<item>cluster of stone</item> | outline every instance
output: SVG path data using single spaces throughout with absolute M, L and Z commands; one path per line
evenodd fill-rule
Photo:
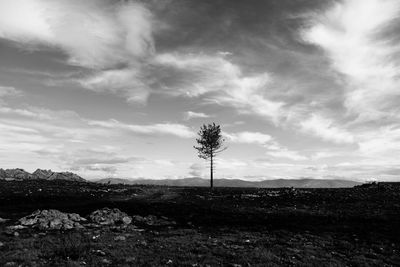
M 90 220 L 94 223 L 101 225 L 127 225 L 131 223 L 132 222 L 132 218 L 125 213 L 116 208 L 112 209 L 106 207 L 100 210 L 97 210 L 93 212 L 89 215 Z
M 14 231 L 26 228 L 33 228 L 41 230 L 60 230 L 81 229 L 87 227 L 98 227 L 102 226 L 119 227 L 125 228 L 132 223 L 136 225 L 149 226 L 171 226 L 176 224 L 176 222 L 172 221 L 165 217 L 158 217 L 153 215 L 149 215 L 144 217 L 138 215 L 130 216 L 116 208 L 112 209 L 106 207 L 102 209 L 94 211 L 88 216 L 88 220 L 75 213 L 64 213 L 57 210 L 49 209 L 51 210 L 38 210 L 31 214 L 18 220 L 19 224 L 10 226 L 7 227 L 9 231 Z M 4 218 L 1 222 L 7 222 Z
M 20 225 L 27 227 L 37 228 L 41 230 L 60 230 L 79 229 L 84 227 L 80 223 L 87 221 L 78 214 L 74 213 L 64 213 L 57 210 L 38 210 L 28 216 L 24 217 L 19 220 Z

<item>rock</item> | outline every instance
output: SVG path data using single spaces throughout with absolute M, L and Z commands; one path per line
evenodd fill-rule
M 24 217 L 19 220 L 22 226 L 29 226 L 34 228 L 38 228 L 41 230 L 60 230 L 79 229 L 84 227 L 79 223 L 87 220 L 83 218 L 76 214 L 72 213 L 70 214 L 61 212 L 57 210 L 38 210 L 28 216 Z
M 1 168 L 0 169 L 0 179 L 4 179 L 7 178 L 7 174 L 5 170 Z
M 2 242 L 0 242 L 0 248 L 4 246 L 6 245 Z
M 103 259 L 102 262 L 104 264 L 110 265 L 112 262 L 111 261 L 107 259 Z
M 17 237 L 19 236 L 19 233 L 18 232 L 14 232 L 14 236 Z
M 38 169 L 32 174 L 29 173 L 22 169 L 0 169 L 0 179 L 9 180 L 21 180 L 34 179 L 57 180 L 61 180 L 78 181 L 83 182 L 86 180 L 81 177 L 73 173 L 69 172 L 54 172 L 50 170 L 46 170 Z
M 130 224 L 132 222 L 132 218 L 128 216 L 126 216 L 122 218 L 122 220 L 124 224 Z
M 21 218 L 20 221 L 23 225 L 28 226 L 29 226 L 33 225 L 37 223 L 37 219 L 35 218 L 29 218 L 23 217 L 25 218 Z
M 24 170 L 22 169 L 18 169 L 18 168 L 16 169 L 5 169 L 7 170 L 0 169 L 0 178 L 3 179 L 9 179 L 14 180 L 12 179 L 18 180 L 22 180 L 31 179 L 32 177 L 32 175 Z
M 55 172 L 47 179 L 50 180 L 63 180 L 74 181 L 83 182 L 86 180 L 81 177 L 73 173 L 69 172 Z
M 49 221 L 49 228 L 56 229 L 60 229 L 62 225 L 62 223 L 61 219 L 57 218 L 52 219 L 54 220 Z
M 107 255 L 106 254 L 104 251 L 100 250 L 94 250 L 93 252 L 98 255 L 103 256 Z
M 126 225 L 130 224 L 132 222 L 132 218 L 130 217 L 125 213 L 116 208 L 112 209 L 110 209 L 106 207 L 100 210 L 97 210 L 93 212 L 89 215 L 90 220 L 95 223 L 102 225 L 116 225 L 114 224 Z
M 83 178 L 73 173 L 69 172 L 54 172 L 50 170 L 46 170 L 38 169 L 31 175 L 37 179 L 54 180 L 62 180 L 77 181 L 81 181 L 81 182 L 85 181 Z
M 37 169 L 32 175 L 36 177 L 38 179 L 47 179 L 54 173 L 50 170 L 47 170 Z
M 82 217 L 78 214 L 74 213 L 69 213 L 67 214 L 69 219 L 73 221 L 87 221 L 86 219 Z

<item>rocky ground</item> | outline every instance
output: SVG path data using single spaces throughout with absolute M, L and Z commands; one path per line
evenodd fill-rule
M 206 188 L 190 188 L 143 186 L 104 185 L 80 182 L 32 180 L 28 181 L 0 181 L 0 266 L 283 266 L 400 266 L 400 187 L 396 184 L 381 184 L 345 189 L 263 189 L 217 188 L 211 192 Z

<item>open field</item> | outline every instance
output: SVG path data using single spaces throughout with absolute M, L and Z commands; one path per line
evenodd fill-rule
M 20 182 L 12 181 L 0 181 L 0 217 L 11 219 L 0 225 L 0 265 L 13 266 L 40 266 L 44 265 L 59 266 L 276 266 L 280 265 L 315 266 L 400 266 L 400 185 L 361 187 L 342 189 L 295 189 L 215 188 L 212 192 L 207 188 L 110 185 L 77 182 L 36 180 Z M 97 227 L 87 225 L 84 229 L 46 231 L 29 228 L 11 232 L 6 227 L 15 224 L 18 219 L 40 209 L 55 209 L 65 212 L 77 213 L 85 217 L 94 211 L 105 207 L 117 208 L 131 216 L 136 215 L 146 216 L 152 215 L 174 223 L 162 225 L 156 223 L 115 227 L 111 226 Z

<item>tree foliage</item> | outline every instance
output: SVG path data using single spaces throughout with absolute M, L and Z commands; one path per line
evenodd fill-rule
M 213 179 L 214 165 L 213 161 L 215 156 L 227 148 L 223 146 L 225 141 L 222 136 L 221 131 L 220 125 L 217 125 L 214 123 L 206 125 L 205 123 L 201 128 L 198 133 L 199 138 L 196 139 L 198 146 L 194 146 L 198 153 L 199 157 L 206 160 L 210 160 L 210 167 L 211 189 L 213 186 Z
M 208 159 L 216 155 L 226 149 L 223 146 L 225 140 L 222 137 L 220 125 L 217 125 L 214 123 L 210 124 L 201 126 L 199 133 L 198 131 L 199 138 L 195 139 L 199 146 L 193 146 L 198 152 L 198 156 L 203 159 Z

